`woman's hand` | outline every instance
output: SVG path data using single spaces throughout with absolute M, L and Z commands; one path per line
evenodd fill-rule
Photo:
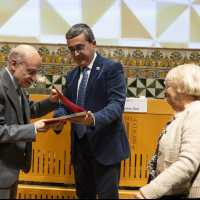
M 145 199 L 143 195 L 142 196 L 141 192 L 136 192 L 133 198 L 134 199 Z

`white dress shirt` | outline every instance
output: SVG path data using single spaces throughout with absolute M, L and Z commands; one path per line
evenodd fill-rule
M 6 66 L 6 69 L 13 83 L 16 90 L 18 89 L 19 85 L 15 80 L 14 78 L 7 68 Z

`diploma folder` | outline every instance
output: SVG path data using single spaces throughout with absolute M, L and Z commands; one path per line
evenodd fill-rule
M 59 92 L 55 86 L 53 84 L 54 89 L 56 90 L 59 97 L 63 103 L 66 107 L 76 113 L 69 115 L 57 118 L 47 119 L 49 120 L 43 120 L 44 123 L 60 122 L 65 122 L 67 119 L 77 117 L 84 116 L 86 115 L 86 111 L 83 109 L 79 107 L 71 102 Z

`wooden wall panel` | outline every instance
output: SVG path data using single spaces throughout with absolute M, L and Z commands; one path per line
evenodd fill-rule
M 120 186 L 143 187 L 147 182 L 149 172 L 147 168 L 148 163 L 155 151 L 157 144 L 157 140 L 164 126 L 170 119 L 174 111 L 170 107 L 165 100 L 148 100 L 148 109 L 147 113 L 124 113 L 123 118 L 128 138 L 130 143 L 131 153 L 131 158 L 121 162 L 121 177 Z M 71 141 L 70 130 L 70 124 L 68 123 L 60 134 L 56 135 L 52 129 L 46 133 L 38 133 L 36 137 L 36 141 L 33 145 L 32 167 L 29 174 L 20 173 L 19 180 L 24 181 L 47 182 L 55 183 L 74 184 L 74 173 L 73 168 L 70 164 L 70 145 Z M 46 97 L 45 95 L 30 95 L 33 100 L 37 101 Z M 51 113 L 44 117 L 47 119 L 52 117 L 53 113 Z M 32 120 L 33 122 L 37 120 Z

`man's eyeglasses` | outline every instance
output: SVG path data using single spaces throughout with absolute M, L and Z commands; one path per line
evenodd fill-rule
M 68 48 L 71 55 L 74 55 L 76 50 L 78 53 L 83 53 L 85 48 L 88 44 L 84 46 L 79 46 L 75 49 L 71 48 Z

